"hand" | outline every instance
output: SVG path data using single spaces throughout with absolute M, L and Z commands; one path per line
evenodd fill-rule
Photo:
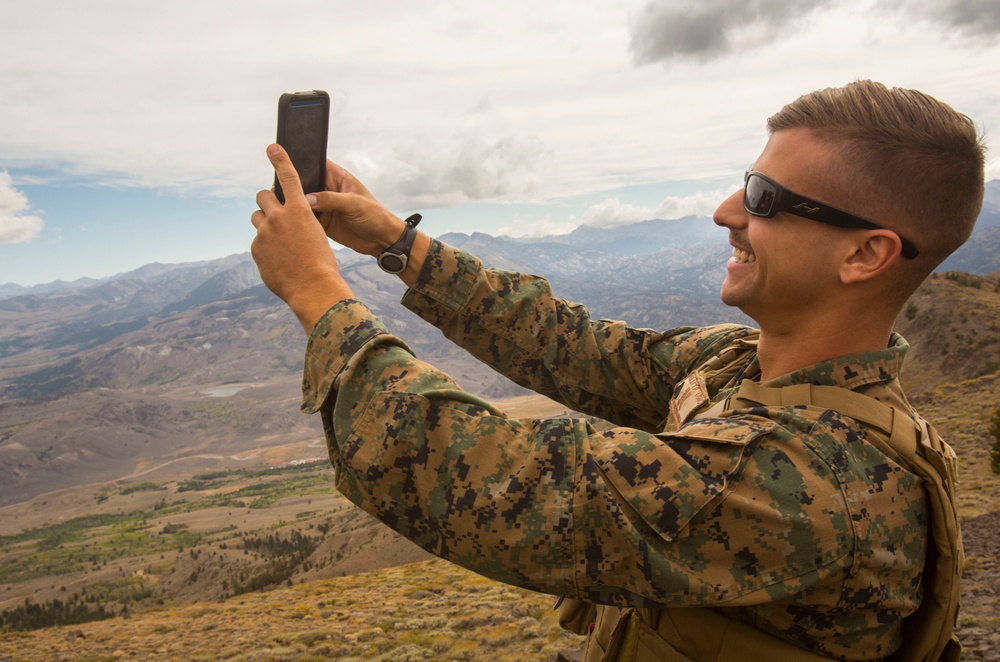
M 402 235 L 405 225 L 403 221 L 387 209 L 349 172 L 332 162 L 327 161 L 326 191 L 312 194 L 306 197 L 312 202 L 312 209 L 320 213 L 319 220 L 328 237 L 338 243 L 363 254 L 376 256 L 394 243 Z
M 261 190 L 255 198 L 260 209 L 252 214 L 251 221 L 258 232 L 251 246 L 251 252 L 266 286 L 291 307 L 308 333 L 323 314 L 337 301 L 353 296 L 350 289 L 340 276 L 332 249 L 303 192 L 298 175 L 285 151 L 279 145 L 270 145 L 267 152 L 287 201 L 282 205 L 271 190 Z

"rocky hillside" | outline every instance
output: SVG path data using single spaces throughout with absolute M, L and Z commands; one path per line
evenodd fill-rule
M 270 442 L 294 443 L 315 436 L 318 424 L 296 413 L 304 335 L 287 308 L 263 287 L 248 254 L 188 265 L 152 265 L 111 280 L 0 298 L 0 505 L 17 502 L 44 491 L 131 475 L 156 462 L 185 460 L 205 469 L 234 466 L 241 454 Z M 442 239 L 471 251 L 493 266 L 546 274 L 559 295 L 587 304 L 594 316 L 628 320 L 633 326 L 654 328 L 748 320 L 717 300 L 729 250 L 723 232 L 707 219 L 688 218 L 675 221 L 649 221 L 613 230 L 582 228 L 569 235 L 525 241 L 483 235 L 447 235 Z M 915 347 L 906 378 L 914 392 L 947 381 L 973 377 L 1000 363 L 992 331 L 996 279 L 938 276 L 920 291 L 898 325 Z M 464 388 L 494 399 L 524 392 L 444 341 L 439 333 L 399 306 L 400 283 L 377 270 L 371 259 L 345 252 L 338 258 L 355 291 L 421 356 L 453 375 Z M 967 265 L 991 264 L 995 209 L 984 211 L 985 226 L 962 251 Z
M 1000 272 L 981 277 L 961 272 L 934 273 L 912 297 L 896 321 L 895 327 L 907 340 L 911 347 L 901 379 L 909 394 L 914 395 L 933 390 L 942 384 L 959 382 L 996 372 L 1000 367 Z
M 305 336 L 288 309 L 264 288 L 248 255 L 189 265 L 154 265 L 98 284 L 0 299 L 0 505 L 17 502 L 44 491 L 132 475 L 153 463 L 185 459 L 205 469 L 235 466 L 241 454 L 270 442 L 291 443 L 315 436 L 319 424 L 296 413 Z M 706 307 L 725 313 L 716 295 L 723 256 L 718 246 L 679 247 L 672 228 L 687 228 L 685 221 L 638 224 L 632 244 L 644 245 L 649 255 L 635 256 L 549 241 L 527 244 L 480 235 L 446 237 L 454 243 L 467 245 L 493 265 L 536 271 L 553 266 L 553 279 L 569 298 L 591 301 L 598 315 L 632 317 L 638 325 L 664 325 L 689 314 L 707 317 Z M 421 355 L 450 373 L 467 389 L 494 398 L 522 393 L 518 387 L 489 371 L 442 339 L 440 334 L 397 304 L 404 288 L 395 279 L 381 273 L 369 258 L 343 253 L 338 259 L 357 294 Z M 658 244 L 649 240 L 658 227 L 663 238 Z M 589 235 L 584 231 L 572 237 L 579 244 Z M 712 224 L 699 223 L 696 235 Z

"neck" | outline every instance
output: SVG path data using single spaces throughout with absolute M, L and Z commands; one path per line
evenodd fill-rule
M 835 320 L 815 318 L 805 325 L 794 325 L 789 328 L 762 324 L 758 346 L 758 360 L 761 371 L 761 382 L 767 381 L 820 362 L 843 356 L 886 349 L 894 320 L 887 322 L 878 322 L 863 314 L 852 317 L 852 323 L 828 324 Z M 846 316 L 840 315 L 841 320 Z

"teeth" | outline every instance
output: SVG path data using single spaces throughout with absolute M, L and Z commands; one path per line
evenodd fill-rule
M 734 247 L 733 252 L 733 258 L 735 258 L 737 262 L 742 263 L 751 263 L 755 261 L 755 255 Z

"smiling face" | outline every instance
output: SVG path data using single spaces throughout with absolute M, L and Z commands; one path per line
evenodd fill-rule
M 761 325 L 788 327 L 823 310 L 839 283 L 838 265 L 847 250 L 851 231 L 832 227 L 785 213 L 779 213 L 772 218 L 751 216 L 743 207 L 743 190 L 739 189 L 722 203 L 714 215 L 714 222 L 729 229 L 734 256 L 727 262 L 727 274 L 720 293 L 723 303 L 738 307 Z M 824 189 L 822 175 L 828 175 L 835 160 L 833 149 L 804 128 L 774 132 L 753 167 L 786 187 L 806 196 L 833 204 L 837 204 Z

